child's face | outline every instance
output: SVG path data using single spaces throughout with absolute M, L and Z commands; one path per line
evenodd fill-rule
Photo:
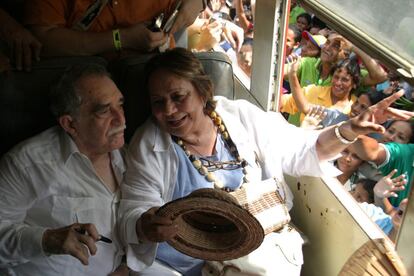
M 319 57 L 320 53 L 320 51 L 319 47 L 311 42 L 311 40 L 305 40 L 305 44 L 303 45 L 302 50 L 301 56 L 304 57 Z
M 302 32 L 309 29 L 310 25 L 310 21 L 309 23 L 306 18 L 302 17 L 297 17 L 296 26 L 297 24 L 298 29 Z
M 364 189 L 362 184 L 358 183 L 355 187 L 350 193 L 354 198 L 357 202 L 361 203 L 365 202 L 370 203 L 369 200 L 369 196 L 368 192 Z

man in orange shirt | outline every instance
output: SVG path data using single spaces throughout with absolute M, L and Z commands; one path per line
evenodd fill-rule
M 135 1 L 113 0 L 31 0 L 25 2 L 25 23 L 41 41 L 44 47 L 42 54 L 46 56 L 93 55 L 123 50 L 143 52 L 149 52 L 166 43 L 168 39 L 168 34 L 161 31 L 151 31 L 148 27 L 151 21 L 161 13 L 169 15 L 176 4 L 177 0 L 153 0 Z M 191 24 L 206 4 L 205 0 L 183 0 L 176 20 L 170 32 L 171 34 Z

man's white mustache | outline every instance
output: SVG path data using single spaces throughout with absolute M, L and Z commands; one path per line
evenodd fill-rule
M 118 127 L 114 128 L 110 130 L 109 129 L 108 136 L 110 136 L 122 131 L 122 133 L 125 128 L 126 130 L 126 126 L 125 124 Z

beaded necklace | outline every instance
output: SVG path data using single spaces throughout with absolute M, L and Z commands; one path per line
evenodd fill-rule
M 221 117 L 213 110 L 209 115 L 222 137 L 225 144 L 228 148 L 231 154 L 231 155 L 235 156 L 236 160 L 222 161 L 213 161 L 206 158 L 200 157 L 198 158 L 193 154 L 189 151 L 185 145 L 183 140 L 175 136 L 173 136 L 174 141 L 182 148 L 185 154 L 190 160 L 197 171 L 202 175 L 203 175 L 208 182 L 212 182 L 215 188 L 223 189 L 229 192 L 228 188 L 224 187 L 223 183 L 215 176 L 214 171 L 221 169 L 233 170 L 241 167 L 244 175 L 243 179 L 243 183 L 248 183 L 248 177 L 246 167 L 248 163 L 245 159 L 241 158 L 237 149 L 229 134 L 226 129 Z M 201 162 L 204 161 L 205 163 Z

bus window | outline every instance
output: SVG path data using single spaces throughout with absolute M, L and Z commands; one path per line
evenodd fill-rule
M 384 68 L 390 76 L 387 82 L 377 84 L 392 86 L 395 81 L 404 83 L 408 86 L 413 85 L 414 61 L 414 36 L 406 29 L 414 16 L 410 7 L 414 4 L 414 0 L 402 1 L 344 1 L 334 0 L 270 1 L 257 1 L 256 13 L 255 30 L 255 50 L 253 54 L 253 67 L 251 83 L 251 92 L 265 110 L 271 109 L 272 94 L 275 93 L 274 111 L 278 110 L 285 60 L 285 45 L 290 5 L 298 3 L 307 12 L 325 23 L 328 27 L 365 52 Z M 344 193 L 336 180 L 321 179 L 325 186 L 307 178 L 291 180 L 289 184 L 298 199 L 295 203 L 294 217 L 299 218 L 298 226 L 315 241 L 319 244 L 310 244 L 311 248 L 305 249 L 305 275 L 313 275 L 323 266 L 327 266 L 320 275 L 338 275 L 337 266 L 343 265 L 341 258 L 348 258 L 342 253 L 332 256 L 343 247 L 357 249 L 357 244 L 368 238 L 369 240 L 378 239 L 388 240 L 387 236 L 377 231 L 378 227 L 370 221 L 366 221 L 366 215 L 348 193 Z M 413 256 L 409 246 L 414 237 L 412 221 L 414 214 L 411 187 L 411 183 L 406 187 L 409 200 L 400 218 L 401 226 L 396 238 L 396 248 L 407 268 L 413 267 Z M 328 250 L 332 242 L 341 244 L 336 250 Z M 412 88 L 407 88 L 406 99 L 412 99 Z M 375 82 L 367 87 L 380 89 Z M 404 106 L 411 109 L 413 104 L 409 102 Z M 340 221 L 345 214 L 346 219 Z M 326 198 L 319 198 L 323 194 Z M 330 263 L 329 267 L 324 261 Z

